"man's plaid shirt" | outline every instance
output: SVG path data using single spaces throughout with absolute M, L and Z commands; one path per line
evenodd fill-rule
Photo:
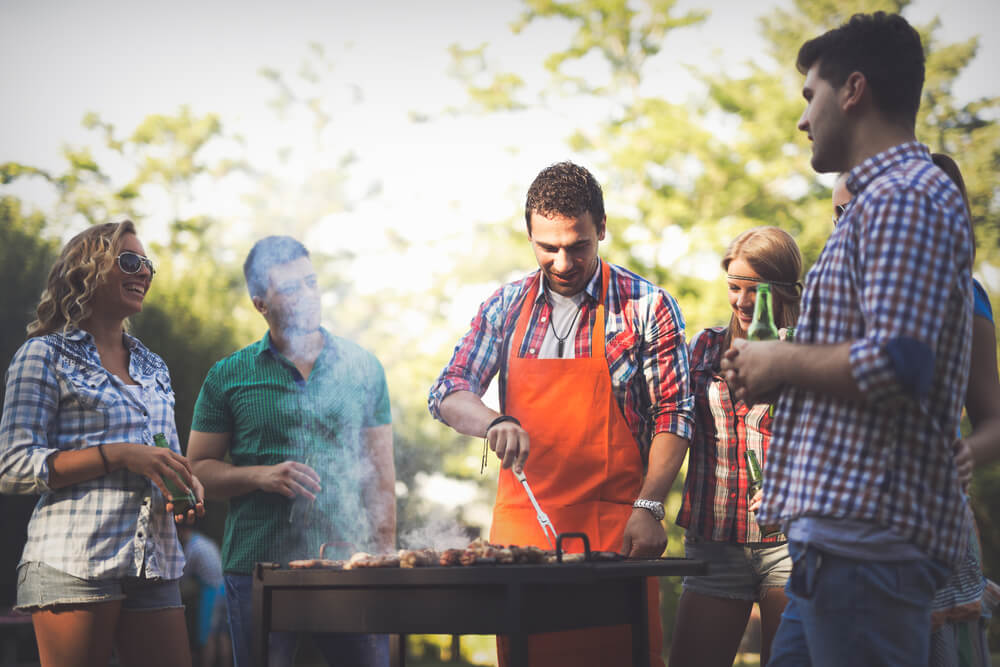
M 605 297 L 605 352 L 615 398 L 646 460 L 653 435 L 662 432 L 673 433 L 685 439 L 690 439 L 693 402 L 689 386 L 687 349 L 684 338 L 684 321 L 675 300 L 663 290 L 623 268 L 609 264 L 610 273 L 608 293 Z M 506 367 L 518 314 L 528 290 L 540 280 L 540 272 L 536 271 L 518 281 L 504 285 L 482 304 L 467 333 L 459 342 L 451 359 L 429 392 L 429 408 L 434 417 L 442 421 L 439 409 L 441 401 L 452 392 L 463 390 L 482 396 L 494 375 L 500 371 L 500 402 L 504 406 Z M 598 295 L 601 288 L 601 264 L 586 287 L 574 344 L 574 358 L 589 357 Z M 536 358 L 548 327 L 552 309 L 540 285 L 523 342 L 518 352 L 521 357 Z
M 972 302 L 970 225 L 961 196 L 953 182 L 932 163 L 926 147 L 916 143 L 905 143 L 873 156 L 852 170 L 847 181 L 854 202 L 834 230 L 807 278 L 795 340 L 810 344 L 834 344 L 852 341 L 850 356 L 851 371 L 863 398 L 854 402 L 793 387 L 784 391 L 778 404 L 759 520 L 766 524 L 806 517 L 861 520 L 889 527 L 936 559 L 955 565 L 965 548 L 964 500 L 958 484 L 952 446 L 965 396 L 970 359 Z

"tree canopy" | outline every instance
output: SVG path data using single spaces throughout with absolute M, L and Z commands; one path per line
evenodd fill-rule
M 358 156 L 331 133 L 348 106 L 365 104 L 364 84 L 342 79 L 323 45 L 309 43 L 295 72 L 265 67 L 259 74 L 271 87 L 276 136 L 295 136 L 294 129 L 307 128 L 308 141 L 283 144 L 263 159 L 215 113 L 198 114 L 188 107 L 153 112 L 132 129 L 117 128 L 93 112 L 82 119 L 93 140 L 87 145 L 66 147 L 61 171 L 12 162 L 0 163 L 0 272 L 7 288 L 0 299 L 8 316 L 0 332 L 4 362 L 20 344 L 62 236 L 82 225 L 130 217 L 156 241 L 148 243 L 159 270 L 144 313 L 134 318 L 134 330 L 170 367 L 177 396 L 177 427 L 185 443 L 196 396 L 210 364 L 262 335 L 265 327 L 247 298 L 240 266 L 253 241 L 266 234 L 288 233 L 318 247 L 312 256 L 320 274 L 326 321 L 335 331 L 373 350 L 385 366 L 392 396 L 401 533 L 437 515 L 480 526 L 496 476 L 479 477 L 480 443 L 431 420 L 426 407 L 427 391 L 462 332 L 450 315 L 475 291 L 485 298 L 496 285 L 532 265 L 521 218 L 524 192 L 509 183 L 496 184 L 510 193 L 510 206 L 489 219 L 472 221 L 458 236 L 419 249 L 406 219 L 375 234 L 375 251 L 361 252 L 352 211 L 383 196 L 382 183 L 357 172 Z M 466 89 L 464 105 L 444 102 L 438 112 L 444 120 L 516 118 L 528 123 L 535 113 L 576 107 L 589 110 L 565 126 L 566 148 L 601 175 L 610 220 L 601 254 L 665 287 L 679 302 L 690 334 L 729 319 L 720 259 L 727 242 L 751 226 L 777 225 L 793 233 L 809 267 L 821 250 L 830 230 L 830 182 L 810 169 L 808 140 L 795 127 L 804 105 L 794 56 L 802 42 L 844 22 L 854 11 L 909 11 L 908 0 L 796 0 L 761 17 L 758 27 L 768 50 L 742 67 L 717 71 L 710 63 L 688 68 L 699 87 L 688 100 L 669 99 L 656 79 L 678 35 L 705 20 L 707 11 L 678 11 L 676 0 L 524 0 L 509 29 L 521 38 L 542 25 L 563 27 L 535 62 L 546 74 L 541 80 L 522 70 L 524 64 L 487 44 L 450 44 L 450 75 Z M 963 169 L 978 241 L 977 266 L 983 277 L 995 276 L 1000 257 L 1000 193 L 996 173 L 1000 158 L 1000 97 L 957 100 L 954 82 L 977 55 L 978 38 L 948 44 L 940 36 L 942 19 L 918 26 L 927 52 L 927 74 L 916 135 L 933 150 L 952 154 Z M 357 279 L 362 263 L 401 264 L 418 250 L 449 261 L 421 266 L 421 281 L 400 278 L 396 289 L 373 291 Z M 417 491 L 435 473 L 461 481 L 475 490 L 475 502 L 446 508 Z M 991 525 L 987 508 L 1000 503 L 1000 471 L 979 471 L 972 491 L 982 526 Z M 35 212 L 2 188 L 26 181 L 47 183 L 55 198 L 51 207 Z M 206 191 L 239 192 L 239 212 L 218 212 L 205 207 Z M 993 529 L 984 540 L 988 573 L 1000 578 L 1000 545 Z M 209 532 L 220 536 L 225 507 L 218 506 Z M 683 553 L 680 530 L 673 528 L 669 554 Z M 679 506 L 680 481 L 668 500 L 668 515 Z M 411 114 L 414 127 L 430 119 L 427 111 Z

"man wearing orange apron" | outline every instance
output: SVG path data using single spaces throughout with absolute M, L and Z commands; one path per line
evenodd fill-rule
M 510 470 L 523 470 L 539 503 L 559 532 L 587 532 L 592 549 L 621 552 L 632 558 L 657 558 L 666 547 L 662 504 L 686 453 L 692 410 L 683 322 L 674 299 L 637 275 L 599 260 L 597 243 L 605 237 L 605 218 L 601 188 L 587 170 L 567 162 L 542 170 L 529 189 L 525 211 L 528 232 L 540 270 L 500 288 L 482 307 L 431 391 L 431 413 L 463 434 L 485 437 L 502 462 L 490 542 L 549 547 L 526 493 Z M 533 635 L 529 639 L 529 661 L 532 666 L 616 667 L 628 663 L 631 652 L 630 627 L 613 627 Z M 650 664 L 661 665 L 662 642 L 657 581 L 649 579 Z M 500 381 L 501 413 L 487 407 L 480 398 L 496 372 Z M 497 643 L 501 665 L 510 665 L 504 640 Z M 582 545 L 566 543 L 567 551 L 582 550 Z

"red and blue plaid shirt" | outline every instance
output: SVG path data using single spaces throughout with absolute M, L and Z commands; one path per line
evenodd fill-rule
M 693 395 L 695 400 L 694 427 L 690 445 L 682 505 L 676 522 L 704 540 L 740 543 L 776 543 L 785 541 L 784 534 L 762 538 L 760 528 L 749 512 L 748 483 L 745 456 L 746 449 L 754 451 L 760 464 L 764 466 L 771 430 L 770 404 L 749 405 L 732 397 L 726 381 L 721 377 L 719 367 L 724 348 L 726 328 L 717 327 L 703 330 L 691 341 L 690 368 Z
M 690 393 L 683 318 L 674 299 L 663 290 L 623 268 L 609 264 L 610 272 L 608 293 L 605 297 L 605 353 L 611 378 L 613 393 L 645 460 L 654 434 L 666 432 L 690 439 L 693 399 Z M 503 285 L 482 304 L 468 331 L 458 343 L 452 358 L 430 390 L 429 409 L 434 417 L 443 422 L 439 409 L 442 400 L 455 391 L 470 391 L 482 397 L 493 377 L 502 368 L 499 378 L 500 404 L 504 406 L 507 364 L 518 314 L 528 292 L 540 279 L 541 273 L 536 270 L 521 280 Z M 580 322 L 574 341 L 574 358 L 589 357 L 598 296 L 601 288 L 600 266 L 585 288 L 586 296 L 581 304 Z M 537 358 L 552 312 L 545 290 L 539 289 L 524 339 L 518 353 L 522 358 Z
M 936 559 L 955 565 L 965 550 L 965 502 L 958 483 L 952 447 L 966 390 L 970 358 L 972 303 L 970 226 L 961 195 L 952 181 L 932 163 L 926 147 L 914 142 L 898 145 L 866 160 L 851 171 L 847 181 L 854 202 L 836 226 L 806 280 L 795 340 L 809 344 L 835 344 L 851 341 L 850 368 L 863 399 L 850 401 L 792 386 L 783 391 L 777 406 L 759 520 L 766 524 L 806 517 L 865 521 L 889 528 Z

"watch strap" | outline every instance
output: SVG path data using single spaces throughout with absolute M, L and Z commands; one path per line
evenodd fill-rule
M 633 508 L 644 509 L 650 512 L 658 520 L 662 520 L 665 516 L 665 509 L 662 502 L 640 498 L 634 501 Z

